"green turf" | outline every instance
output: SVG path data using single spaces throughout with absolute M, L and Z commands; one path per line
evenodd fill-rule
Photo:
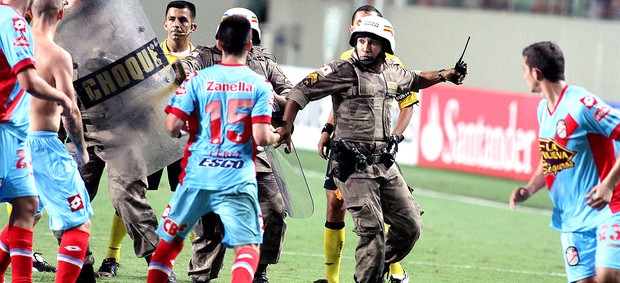
M 410 255 L 402 261 L 403 265 L 413 277 L 415 282 L 565 282 L 558 232 L 548 228 L 549 216 L 546 210 L 521 208 L 514 212 L 509 210 L 506 201 L 511 190 L 522 183 L 453 172 L 403 166 L 402 170 L 409 184 L 418 189 L 414 195 L 425 211 L 422 237 Z M 314 196 L 315 214 L 307 219 L 288 219 L 288 228 L 284 250 L 279 264 L 271 266 L 268 271 L 271 282 L 311 282 L 324 276 L 322 249 L 325 200 L 322 179 L 325 163 L 312 152 L 300 152 L 300 157 L 307 173 L 308 181 Z M 101 184 L 99 193 L 93 203 L 95 212 L 91 242 L 99 266 L 107 248 L 109 229 L 113 212 L 109 199 L 106 181 Z M 99 282 L 145 282 L 147 270 L 145 260 L 135 258 L 130 238 L 126 237 L 123 243 L 121 266 L 118 277 L 113 279 L 100 279 Z M 351 282 L 355 264 L 354 253 L 357 237 L 352 231 L 351 219 L 347 215 L 346 240 L 340 278 L 342 282 Z M 35 230 L 35 250 L 43 253 L 48 261 L 55 262 L 57 244 L 47 226 L 45 215 Z M 160 190 L 148 192 L 148 196 L 157 214 L 161 214 L 172 193 L 163 181 Z M 174 268 L 180 282 L 191 282 L 185 271 L 189 254 L 189 242 L 180 255 Z M 551 207 L 546 193 L 542 191 L 525 204 L 546 209 Z M 212 282 L 230 282 L 231 249 L 220 279 Z M 37 272 L 34 276 L 34 282 L 53 282 L 53 276 Z M 0 219 L 2 224 L 6 223 L 6 210 L 0 209 Z

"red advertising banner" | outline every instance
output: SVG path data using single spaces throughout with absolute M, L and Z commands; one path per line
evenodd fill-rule
M 438 85 L 421 91 L 420 122 L 416 139 L 418 144 L 418 165 L 423 166 L 461 171 L 478 174 L 522 180 L 528 180 L 540 161 L 540 155 L 538 149 L 538 125 L 536 115 L 536 109 L 541 97 L 536 94 L 526 94 L 442 85 Z

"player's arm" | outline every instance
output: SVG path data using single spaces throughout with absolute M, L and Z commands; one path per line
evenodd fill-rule
M 57 57 L 59 57 L 51 71 L 52 71 L 56 84 L 56 88 L 64 93 L 68 97 L 70 98 L 75 109 L 68 115 L 62 117 L 62 123 L 67 134 L 74 144 L 76 148 L 76 157 L 79 167 L 89 162 L 89 156 L 86 149 L 86 145 L 84 137 L 81 113 L 80 112 L 77 106 L 77 101 L 72 81 L 73 76 L 72 61 L 70 55 L 67 53 L 63 53 Z
M 170 136 L 174 138 L 179 137 L 182 128 L 185 123 L 185 122 L 174 114 L 172 113 L 168 113 L 166 117 L 165 124 L 165 128 L 167 132 Z
M 516 203 L 525 201 L 532 195 L 541 189 L 545 186 L 545 182 L 544 178 L 542 160 L 533 174 L 530 179 L 526 187 L 518 187 L 514 189 L 510 196 L 509 201 L 510 206 L 513 211 L 516 207 Z
M 64 108 L 63 115 L 68 115 L 74 111 L 78 111 L 72 100 L 64 93 L 51 86 L 39 76 L 34 68 L 28 67 L 20 70 L 17 74 L 18 81 L 24 90 L 37 98 L 56 102 Z
M 252 123 L 252 132 L 254 141 L 257 145 L 262 146 L 266 146 L 274 144 L 280 139 L 280 135 L 274 131 L 270 124 L 266 123 Z

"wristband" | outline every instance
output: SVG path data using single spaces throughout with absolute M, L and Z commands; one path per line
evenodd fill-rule
M 442 69 L 438 71 L 437 79 L 441 82 L 446 82 L 447 80 L 447 78 L 443 76 L 442 72 L 446 70 L 444 69 Z
M 330 124 L 331 123 L 326 123 L 323 128 L 322 127 L 321 133 L 328 133 L 328 135 L 331 135 L 334 129 L 334 125 Z

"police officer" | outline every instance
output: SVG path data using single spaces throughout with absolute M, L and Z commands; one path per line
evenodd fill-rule
M 253 282 L 268 282 L 267 273 L 267 264 L 277 264 L 279 260 L 287 224 L 285 220 L 286 212 L 283 197 L 279 189 L 270 164 L 264 152 L 258 152 L 256 161 L 259 201 L 264 221 L 264 231 L 263 242 L 260 247 L 260 261 Z M 224 258 L 225 248 L 220 242 L 223 236 L 223 230 L 218 216 L 212 213 L 205 216 L 196 225 L 194 229 L 194 239 L 192 243 L 192 257 L 189 264 L 188 273 L 194 282 L 208 282 L 217 277 L 222 266 Z M 274 90 L 277 94 L 276 98 L 282 106 L 285 101 L 284 97 L 293 86 L 278 66 L 274 57 L 258 46 L 254 46 L 248 54 L 247 65 L 254 71 L 263 76 L 271 83 Z M 173 66 L 177 75 L 177 82 L 181 82 L 190 74 L 197 70 L 203 69 L 220 62 L 222 57 L 222 52 L 215 46 L 197 46 L 195 50 L 188 56 L 175 62 Z M 260 44 L 261 34 L 257 16 L 251 11 L 244 8 L 232 8 L 225 12 L 222 19 L 232 15 L 243 15 L 250 21 L 253 32 L 252 40 L 254 45 Z
M 333 144 L 334 157 L 331 163 L 336 184 L 340 189 L 344 199 L 344 204 L 354 220 L 356 233 L 361 237 L 356 250 L 356 269 L 354 278 L 356 282 L 370 283 L 381 282 L 386 268 L 389 264 L 402 260 L 411 250 L 419 238 L 422 228 L 421 211 L 394 162 L 399 143 L 402 139 L 402 123 L 408 124 L 410 119 L 399 119 L 392 132 L 390 125 L 390 110 L 394 100 L 400 101 L 408 97 L 411 92 L 450 80 L 460 85 L 465 77 L 466 69 L 462 73 L 453 68 L 445 70 L 424 72 L 407 70 L 385 57 L 385 53 L 395 54 L 394 28 L 388 20 L 377 16 L 363 17 L 351 35 L 349 43 L 356 50 L 349 59 L 331 61 L 309 75 L 292 89 L 288 96 L 282 126 L 277 128 L 282 137 L 280 143 L 286 143 L 290 149 L 292 126 L 298 111 L 312 101 L 331 95 L 335 117 Z M 388 233 L 384 234 L 384 222 L 391 225 Z

